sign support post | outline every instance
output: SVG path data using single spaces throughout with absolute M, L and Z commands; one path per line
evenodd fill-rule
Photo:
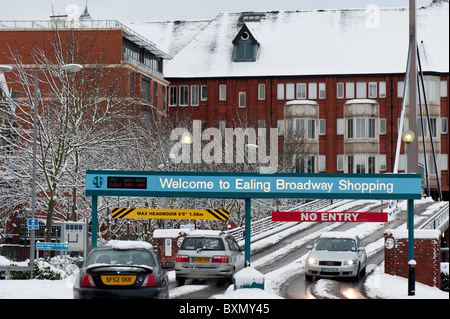
M 251 199 L 246 197 L 245 202 L 245 262 L 246 266 L 250 266 L 251 245 Z
M 98 223 L 97 219 L 98 201 L 98 197 L 96 196 L 92 196 L 92 214 L 91 233 L 91 245 L 92 249 L 97 247 L 97 233 Z

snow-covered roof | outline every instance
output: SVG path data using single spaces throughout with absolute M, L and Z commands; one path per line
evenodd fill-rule
M 222 13 L 212 20 L 151 22 L 128 22 L 128 26 L 156 43 L 157 47 L 173 56 L 172 60 L 165 62 L 165 76 L 169 78 L 210 77 L 286 76 L 301 75 L 360 74 L 405 73 L 409 36 L 409 8 L 377 8 L 378 11 L 363 9 L 335 9 L 327 10 L 258 12 L 259 19 L 242 21 L 244 13 Z M 424 71 L 449 73 L 449 0 L 436 0 L 426 7 L 417 9 L 417 35 Z M 245 22 L 260 45 L 258 54 L 255 62 L 232 62 L 233 41 Z

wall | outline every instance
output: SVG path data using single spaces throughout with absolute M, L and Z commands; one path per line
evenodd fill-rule
M 437 230 L 414 230 L 414 259 L 417 263 L 416 268 L 416 281 L 427 285 L 440 288 L 441 284 L 440 261 L 441 263 L 440 246 L 440 232 Z M 385 235 L 385 273 L 392 275 L 408 278 L 408 234 L 407 230 L 386 230 Z

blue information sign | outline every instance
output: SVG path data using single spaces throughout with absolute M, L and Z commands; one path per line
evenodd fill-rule
M 27 226 L 28 230 L 38 230 L 39 228 L 39 222 L 37 218 L 28 218 L 27 221 Z
M 86 180 L 86 196 L 130 196 L 153 197 L 236 198 L 297 198 L 362 199 L 421 199 L 421 175 L 417 174 L 269 174 L 235 173 L 156 172 L 97 171 L 87 171 Z
M 36 245 L 36 250 L 49 250 L 60 251 L 69 250 L 69 244 L 67 243 L 62 243 L 44 242 L 37 242 Z

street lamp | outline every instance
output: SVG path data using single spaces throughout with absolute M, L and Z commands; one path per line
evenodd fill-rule
M 414 200 L 409 199 L 407 203 L 408 219 L 407 223 L 408 225 L 408 296 L 415 296 L 415 276 L 416 262 L 414 259 Z M 415 138 L 414 131 L 408 130 L 402 133 L 402 139 L 406 145 L 407 151 L 407 168 L 406 172 L 410 173 L 411 164 L 412 158 L 410 155 L 410 144 L 414 142 Z
M 33 117 L 33 151 L 32 174 L 32 217 L 30 218 L 35 218 L 36 198 L 36 186 L 37 146 L 37 124 L 36 126 L 37 118 L 38 90 L 38 72 L 41 72 L 55 70 L 61 70 L 73 73 L 81 71 L 83 68 L 83 66 L 79 64 L 66 64 L 55 67 L 41 69 L 17 69 L 21 71 L 25 71 L 34 72 L 35 85 L 34 94 L 34 103 L 33 108 L 34 112 Z M 34 230 L 31 230 L 30 237 L 30 254 L 31 278 L 32 276 L 34 267 L 35 251 L 35 234 Z M 5 65 L 0 65 L 0 73 L 8 72 L 13 70 L 13 67 Z
M 189 145 L 193 143 L 193 136 L 188 132 L 186 132 L 182 134 L 181 139 L 181 143 L 185 145 Z M 185 157 L 185 170 L 187 173 L 188 169 L 188 163 L 190 160 L 190 153 L 186 159 Z M 186 196 L 184 199 L 184 209 L 187 209 L 188 199 Z M 188 224 L 188 222 L 189 221 L 185 220 L 185 224 Z M 201 227 L 203 230 L 203 225 Z

